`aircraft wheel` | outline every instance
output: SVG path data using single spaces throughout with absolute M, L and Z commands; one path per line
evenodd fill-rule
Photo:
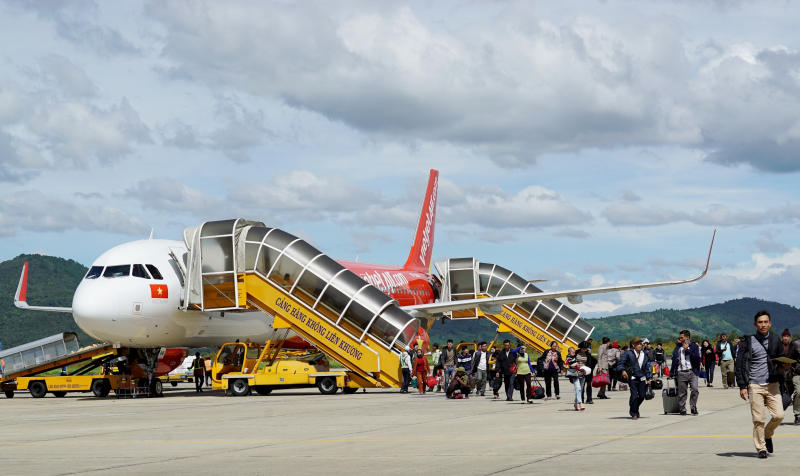
M 95 379 L 91 385 L 91 390 L 95 397 L 102 398 L 106 397 L 109 393 L 111 389 L 110 388 L 110 384 L 104 379 Z
M 346 394 L 353 394 L 357 392 L 358 388 L 348 387 L 343 387 L 343 393 Z
M 338 391 L 338 387 L 336 385 L 336 379 L 332 377 L 326 377 L 317 380 L 317 386 L 320 392 L 325 395 L 333 395 Z
M 6 398 L 13 398 L 14 394 L 14 392 L 12 391 L 4 391 Z
M 150 394 L 155 397 L 163 397 L 163 383 L 160 379 L 154 378 L 150 384 Z
M 176 387 L 178 386 L 178 382 L 170 382 L 171 384 L 171 386 Z
M 230 388 L 234 396 L 244 396 L 248 394 L 249 390 L 249 383 L 247 379 L 235 379 L 232 383 Z
M 29 388 L 30 393 L 33 398 L 41 398 L 45 396 L 47 392 L 47 389 L 45 383 L 41 381 L 37 381 L 30 383 Z
M 260 395 L 264 396 L 269 395 L 272 391 L 273 390 L 271 387 L 267 386 L 259 385 L 261 386 L 255 386 L 253 387 L 256 392 Z
M 57 398 L 61 398 L 65 396 L 66 396 L 67 392 L 65 391 L 55 391 L 51 393 Z

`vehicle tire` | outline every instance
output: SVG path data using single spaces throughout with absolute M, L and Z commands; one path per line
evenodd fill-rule
M 105 398 L 109 394 L 110 390 L 110 385 L 107 380 L 103 379 L 94 379 L 91 385 L 91 390 L 95 397 L 101 398 Z
M 14 396 L 14 392 L 12 391 L 4 391 L 6 398 L 13 398 Z
M 317 386 L 320 392 L 325 395 L 331 395 L 335 394 L 338 390 L 336 383 L 336 379 L 333 377 L 326 377 L 317 380 Z
M 343 387 L 343 393 L 346 394 L 353 394 L 357 392 L 358 388 L 348 387 Z
M 65 391 L 53 391 L 52 393 L 55 397 L 60 398 L 66 396 L 67 392 Z
M 178 386 L 178 382 L 170 382 L 171 384 L 171 386 L 176 387 Z
M 249 384 L 248 379 L 235 379 L 230 385 L 231 392 L 235 396 L 246 396 L 249 392 Z
M 150 384 L 150 392 L 151 396 L 156 397 L 163 397 L 163 382 L 157 378 L 153 378 Z
M 29 384 L 29 390 L 33 398 L 41 398 L 45 396 L 47 392 L 47 388 L 44 382 L 40 381 L 34 381 Z
M 270 394 L 272 392 L 273 388 L 269 386 L 261 385 L 259 386 L 254 386 L 253 388 L 259 395 L 266 396 Z

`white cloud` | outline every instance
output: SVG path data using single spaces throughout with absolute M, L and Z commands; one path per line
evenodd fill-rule
M 10 236 L 21 230 L 40 232 L 62 232 L 68 230 L 99 231 L 132 235 L 143 234 L 151 230 L 139 217 L 131 216 L 116 208 L 104 205 L 98 206 L 85 206 L 77 205 L 66 199 L 47 195 L 35 190 L 27 190 L 0 196 L 0 235 Z
M 789 203 L 783 208 L 771 208 L 763 211 L 755 212 L 743 210 L 734 211 L 723 205 L 717 204 L 711 204 L 707 210 L 696 210 L 692 212 L 674 211 L 655 206 L 650 207 L 629 202 L 617 202 L 606 207 L 600 214 L 613 225 L 618 226 L 632 225 L 637 226 L 653 226 L 685 221 L 703 226 L 723 226 L 721 227 L 759 225 L 767 223 L 790 223 L 796 221 L 799 216 L 798 212 L 800 208 L 797 204 Z

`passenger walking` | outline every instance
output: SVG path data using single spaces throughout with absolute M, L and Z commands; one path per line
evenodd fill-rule
M 411 380 L 411 359 L 409 354 L 407 351 L 403 350 L 400 355 L 400 364 L 402 375 L 403 381 L 402 381 L 400 393 L 408 393 L 408 387 Z
M 591 345 L 588 341 L 584 341 L 579 344 L 579 348 L 576 354 L 577 359 L 580 365 L 589 369 L 585 376 L 585 380 L 583 386 L 583 390 L 585 393 L 584 403 L 593 405 L 591 381 L 594 370 L 597 364 L 597 360 L 591 354 Z
M 610 338 L 606 337 L 602 337 L 602 343 L 598 349 L 597 365 L 598 373 L 610 374 L 609 373 L 608 354 Z M 610 399 L 606 395 L 606 386 L 604 385 L 599 389 L 597 396 L 598 399 Z
M 201 357 L 199 352 L 196 352 L 195 357 L 192 364 L 193 371 L 193 375 L 196 386 L 196 393 L 201 393 L 204 381 L 205 366 L 205 362 Z
M 699 346 L 695 343 L 690 341 L 690 331 L 684 330 L 680 332 L 677 344 L 672 356 L 671 372 L 669 378 L 677 381 L 680 411 L 680 415 L 686 415 L 687 386 L 691 386 L 690 408 L 693 415 L 697 415 L 697 401 L 699 396 L 698 379 L 701 356 Z
M 471 363 L 472 367 L 472 374 L 475 376 L 476 386 L 475 392 L 481 396 L 485 396 L 485 387 L 488 376 L 489 360 L 489 356 L 486 349 L 487 345 L 486 341 L 478 344 L 478 350 L 473 354 L 473 358 Z
M 439 364 L 444 370 L 444 387 L 445 389 L 449 388 L 449 384 L 450 380 L 456 372 L 456 361 L 457 359 L 456 350 L 453 346 L 453 340 L 448 339 L 445 349 L 442 352 L 439 360 Z
M 415 372 L 417 379 L 418 390 L 420 394 L 426 393 L 426 379 L 429 373 L 430 369 L 428 359 L 424 356 L 422 351 L 418 349 L 417 353 L 417 357 L 415 363 Z
M 546 400 L 553 398 L 553 393 L 551 393 L 551 386 L 556 399 L 560 399 L 559 383 L 558 378 L 564 367 L 564 361 L 558 349 L 558 343 L 555 341 L 551 341 L 549 350 L 542 355 L 539 360 L 542 364 L 542 371 L 546 386 Z
M 514 373 L 511 368 L 515 364 L 516 356 L 510 346 L 510 341 L 506 339 L 503 343 L 503 348 L 497 353 L 496 362 L 496 376 L 502 376 L 505 387 L 506 401 L 513 401 L 513 395 L 514 387 L 513 383 Z
M 661 377 L 664 375 L 664 369 L 666 365 L 666 352 L 663 348 L 662 344 L 658 343 L 654 353 L 655 358 L 655 362 L 658 366 L 658 376 Z
M 794 425 L 800 425 L 800 338 L 790 342 L 785 356 L 790 359 L 794 360 L 795 364 L 788 364 L 791 378 L 787 385 L 788 386 L 793 398 Z
M 533 371 L 533 368 L 530 361 L 530 355 L 526 353 L 526 347 L 524 344 L 513 350 L 516 355 L 516 361 L 517 369 L 516 378 L 520 388 L 521 400 L 523 404 L 527 401 L 527 403 L 533 403 L 531 388 L 531 375 Z
M 755 314 L 754 322 L 757 332 L 741 340 L 735 366 L 736 378 L 741 398 L 750 402 L 752 420 L 754 427 L 753 434 L 754 444 L 760 458 L 768 458 L 767 453 L 773 453 L 773 445 L 772 436 L 784 417 L 780 387 L 781 374 L 772 360 L 784 356 L 784 349 L 779 336 L 769 332 L 771 317 L 768 311 L 762 310 Z M 770 420 L 765 426 L 765 405 L 770 413 Z
M 582 398 L 585 373 L 580 369 L 584 367 L 578 362 L 576 350 L 572 347 L 568 347 L 568 355 L 565 364 L 566 369 L 565 374 L 570 381 L 574 386 L 575 392 L 574 407 L 576 411 L 581 411 L 585 409 L 582 403 Z
M 471 364 L 472 360 L 472 356 L 469 354 L 469 350 L 467 346 L 463 346 L 461 354 L 460 353 L 457 359 L 457 367 L 464 367 L 466 372 L 469 374 L 472 368 Z
M 713 387 L 713 378 L 716 362 L 716 351 L 709 341 L 706 338 L 702 343 L 701 351 L 702 363 L 706 373 L 706 387 Z
M 446 391 L 446 396 L 448 399 L 459 398 L 459 394 L 464 396 L 462 397 L 468 399 L 471 389 L 468 383 L 468 378 L 463 367 L 458 367 Z
M 610 391 L 617 391 L 616 384 L 617 386 L 617 375 L 616 368 L 621 356 L 621 352 L 617 341 L 611 343 L 610 349 L 608 351 L 608 362 L 611 380 Z
M 431 376 L 432 375 L 437 371 L 441 369 L 436 367 L 440 366 L 439 365 L 439 362 L 441 354 L 441 352 L 439 349 L 439 345 L 437 344 L 433 344 L 433 351 L 431 354 L 431 361 L 434 365 L 434 367 L 431 372 Z
M 716 344 L 716 352 L 718 359 L 724 388 L 726 389 L 734 387 L 734 380 L 735 376 L 734 371 L 734 356 L 732 346 L 728 341 L 727 334 L 722 333 L 720 337 L 720 341 Z
M 630 391 L 629 408 L 629 413 L 633 420 L 638 420 L 640 413 L 640 405 L 645 399 L 645 393 L 651 382 L 652 376 L 652 362 L 649 361 L 646 353 L 643 349 L 643 343 L 641 339 L 637 337 L 630 342 L 631 349 L 625 352 L 621 357 L 619 365 L 622 369 L 622 374 L 623 378 L 627 379 Z

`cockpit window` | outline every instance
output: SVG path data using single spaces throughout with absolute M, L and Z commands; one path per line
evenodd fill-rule
M 150 277 L 147 272 L 143 264 L 134 264 L 132 270 L 132 276 L 146 279 L 150 279 Z
M 92 266 L 86 276 L 85 279 L 95 279 L 101 276 L 104 268 L 103 266 Z
M 103 272 L 103 277 L 111 278 L 116 277 L 122 277 L 130 275 L 130 271 L 131 265 L 117 265 L 111 266 L 106 267 L 104 274 Z
M 146 267 L 149 271 L 153 278 L 157 280 L 163 280 L 163 276 L 155 266 L 151 264 L 147 264 Z

